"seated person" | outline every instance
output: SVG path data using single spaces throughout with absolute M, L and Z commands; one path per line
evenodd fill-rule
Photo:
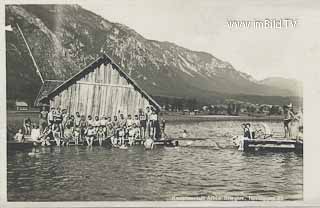
M 73 140 L 73 133 L 72 129 L 70 125 L 66 125 L 65 129 L 64 130 L 64 136 L 62 144 L 63 147 L 65 143 L 67 147 L 68 146 L 69 146 L 70 141 Z
M 25 119 L 23 124 L 24 128 L 24 132 L 26 135 L 30 135 L 31 133 L 31 127 L 32 123 L 30 118 L 26 118 L 28 119 Z
M 94 128 L 93 127 L 90 123 L 89 126 L 86 132 L 86 139 L 88 146 L 92 146 L 93 145 L 93 141 L 96 137 L 96 129 Z
M 99 128 L 100 127 L 101 123 L 98 116 L 95 116 L 95 118 L 93 122 L 92 121 L 92 125 L 96 130 L 97 132 Z
M 20 143 L 24 143 L 25 141 L 24 135 L 22 131 L 22 129 L 19 129 L 15 136 L 14 135 L 14 139 Z
M 40 137 L 40 131 L 39 126 L 35 125 L 33 125 L 33 128 L 31 130 L 31 139 L 34 141 L 38 141 Z
M 53 137 L 55 141 L 57 146 L 60 146 L 61 140 L 61 133 L 60 129 L 59 124 L 53 124 L 52 131 Z
M 135 122 L 130 129 L 129 128 L 128 135 L 129 145 L 132 146 L 137 139 L 138 139 L 140 134 L 140 129 L 136 126 Z
M 52 128 L 51 126 L 47 126 L 43 131 L 40 137 L 40 141 L 42 146 L 48 146 L 52 145 L 50 143 L 50 137 L 52 134 Z

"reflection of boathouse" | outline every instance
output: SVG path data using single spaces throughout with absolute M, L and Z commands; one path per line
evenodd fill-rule
M 59 107 L 62 109 L 66 109 L 69 113 L 74 115 L 76 111 L 86 115 L 101 115 L 111 116 L 116 115 L 119 110 L 125 114 L 137 114 L 139 109 L 144 109 L 151 104 L 155 109 L 160 110 L 160 106 L 142 89 L 138 86 L 136 82 L 132 79 L 116 64 L 108 56 L 104 55 L 76 74 L 69 79 L 63 82 L 61 81 L 46 80 L 40 90 L 35 102 L 35 106 L 49 105 L 52 107 Z

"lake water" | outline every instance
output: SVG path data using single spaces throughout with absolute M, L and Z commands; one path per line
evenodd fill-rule
M 194 142 L 190 147 L 168 148 L 158 148 L 152 151 L 144 151 L 142 147 L 137 146 L 125 150 L 94 146 L 90 148 L 82 146 L 39 148 L 37 154 L 31 155 L 27 152 L 18 152 L 8 153 L 7 177 L 8 201 L 89 201 L 150 200 L 184 200 L 208 197 L 212 200 L 302 200 L 303 194 L 303 157 L 294 153 L 243 153 L 232 147 L 231 140 L 232 135 L 241 134 L 240 122 L 220 121 L 216 122 L 192 122 L 167 124 L 166 134 L 176 137 L 180 136 L 184 128 L 188 130 L 190 137 L 210 138 L 208 140 Z M 282 134 L 282 123 L 268 122 L 268 124 L 276 134 Z

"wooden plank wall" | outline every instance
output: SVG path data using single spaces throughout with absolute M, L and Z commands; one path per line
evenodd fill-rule
M 138 91 L 123 77 L 120 74 L 117 70 L 112 68 L 111 64 L 106 65 L 102 64 L 100 66 L 85 75 L 79 80 L 65 89 L 58 95 L 52 98 L 50 102 L 50 107 L 59 107 L 62 109 L 67 109 L 71 115 L 75 115 L 76 112 L 80 112 L 81 115 L 104 116 L 102 115 L 111 116 L 117 115 L 118 109 L 125 115 L 132 114 L 130 115 L 138 114 L 139 108 L 144 109 L 150 105 L 149 101 Z

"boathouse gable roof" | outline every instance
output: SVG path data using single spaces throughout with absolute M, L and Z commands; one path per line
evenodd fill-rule
M 49 99 L 58 94 L 62 91 L 68 87 L 73 84 L 87 74 L 91 72 L 101 65 L 102 64 L 111 64 L 112 68 L 118 71 L 121 76 L 125 78 L 128 82 L 130 84 L 146 98 L 158 111 L 161 109 L 160 105 L 145 91 L 125 72 L 108 56 L 104 53 L 103 55 L 83 69 L 70 78 L 64 82 L 57 85 L 48 93 L 45 93 L 48 88 L 51 88 L 49 87 L 44 87 L 43 91 L 46 91 L 42 93 L 40 97 L 41 88 L 38 96 L 36 100 L 38 104 L 39 103 L 45 99 Z
M 45 99 L 46 99 L 50 92 L 51 92 L 60 85 L 63 84 L 63 81 L 59 80 L 45 80 L 39 91 L 39 92 L 34 102 L 34 105 L 37 106 L 41 106 L 41 101 Z

